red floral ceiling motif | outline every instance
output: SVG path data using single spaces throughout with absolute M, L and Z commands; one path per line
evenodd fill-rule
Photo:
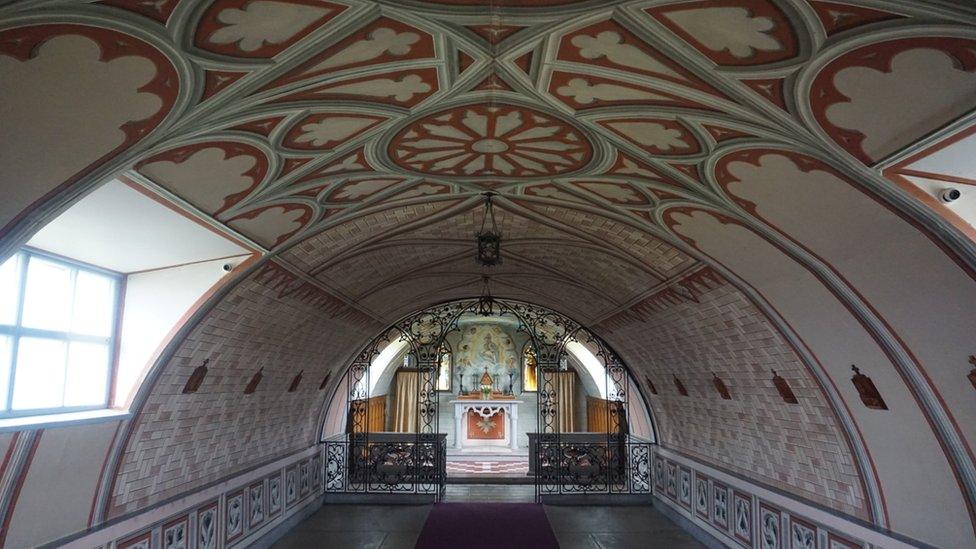
M 592 155 L 592 149 L 581 133 L 565 122 L 533 110 L 517 106 L 480 104 L 456 108 L 424 117 L 399 132 L 389 146 L 390 157 L 398 164 L 410 170 L 432 175 L 515 177 L 550 176 L 575 171 L 586 165 Z

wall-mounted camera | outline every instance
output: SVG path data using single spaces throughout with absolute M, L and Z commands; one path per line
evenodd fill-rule
M 228 273 L 235 269 L 243 262 L 243 258 L 236 258 L 238 259 L 233 259 L 226 263 L 222 264 L 221 268 L 223 272 Z
M 947 188 L 942 190 L 939 196 L 942 202 L 946 203 L 950 203 L 956 201 L 961 197 L 961 193 L 958 189 L 954 188 Z

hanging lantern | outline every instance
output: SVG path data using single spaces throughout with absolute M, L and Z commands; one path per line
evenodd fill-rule
M 481 295 L 478 302 L 478 315 L 484 317 L 492 316 L 494 312 L 494 300 L 490 291 L 490 280 L 488 276 L 483 276 L 483 286 Z
M 502 260 L 500 253 L 501 235 L 498 230 L 493 212 L 492 201 L 492 197 L 494 193 L 484 193 L 485 199 L 485 207 L 482 225 L 480 232 L 476 235 L 477 247 L 477 260 L 480 265 L 485 266 L 492 266 L 499 265 Z

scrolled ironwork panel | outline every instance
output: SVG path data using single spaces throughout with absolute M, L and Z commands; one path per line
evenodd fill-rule
M 650 444 L 644 443 L 636 443 L 628 446 L 630 455 L 628 460 L 629 470 L 628 480 L 630 493 L 650 494 L 652 490 L 652 480 Z
M 326 442 L 325 479 L 325 492 L 342 492 L 347 490 L 347 458 L 346 451 L 347 445 L 345 441 L 339 442 Z

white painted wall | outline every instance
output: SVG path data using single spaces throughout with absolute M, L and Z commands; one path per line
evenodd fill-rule
M 121 336 L 115 404 L 127 406 L 160 348 L 182 317 L 201 296 L 227 274 L 222 267 L 228 260 L 220 259 L 131 275 L 127 277 Z

